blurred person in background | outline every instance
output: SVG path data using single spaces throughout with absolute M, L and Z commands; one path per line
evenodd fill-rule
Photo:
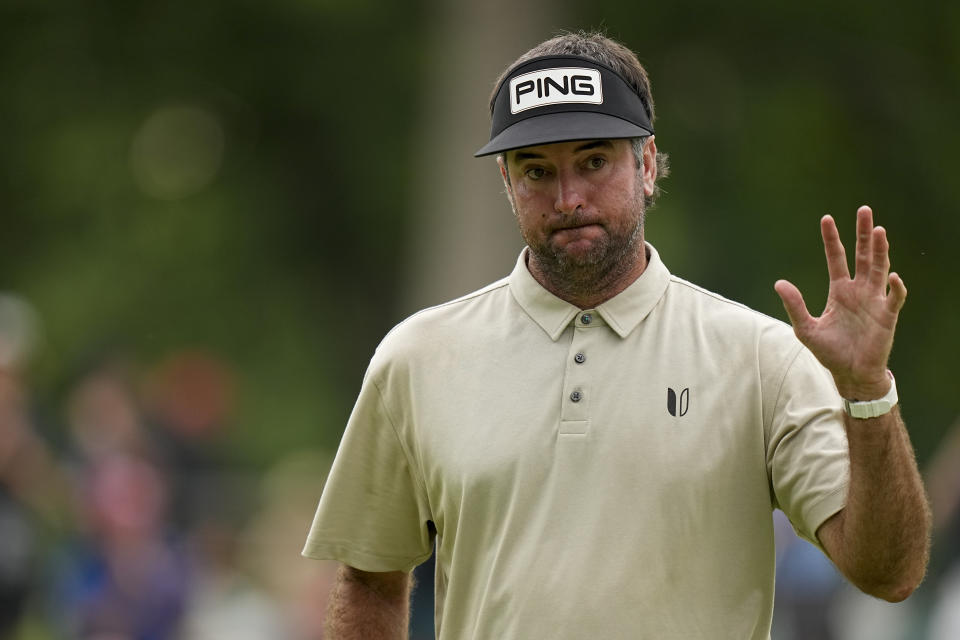
M 230 366 L 212 353 L 194 349 L 172 352 L 147 376 L 146 401 L 152 422 L 158 426 L 162 445 L 175 477 L 175 521 L 188 534 L 193 572 L 193 583 L 180 640 L 204 640 L 216 638 L 294 640 L 314 640 L 319 637 L 300 617 L 298 604 L 309 587 L 305 569 L 289 551 L 305 526 L 303 509 L 305 488 L 325 476 L 329 459 L 311 460 L 300 468 L 307 476 L 276 482 L 285 475 L 274 469 L 261 476 L 231 463 L 223 451 L 235 411 L 235 376 Z M 285 516 L 292 513 L 298 518 L 292 524 Z M 282 468 L 286 463 L 280 460 L 275 468 Z M 271 491 L 268 486 L 282 484 Z
M 171 473 L 172 491 L 171 516 L 179 527 L 189 529 L 206 520 L 211 505 L 222 505 L 246 501 L 237 495 L 245 488 L 243 480 L 232 482 L 233 469 L 224 452 L 235 409 L 235 376 L 230 366 L 214 354 L 200 349 L 181 349 L 167 355 L 147 373 L 144 394 L 145 416 L 151 426 L 158 446 Z
M 127 454 L 117 454 L 100 459 L 91 470 L 85 482 L 83 512 L 85 536 L 77 542 L 64 566 L 59 581 L 55 606 L 64 631 L 69 637 L 84 638 L 112 637 L 133 640 L 164 640 L 177 638 L 189 586 L 189 575 L 185 556 L 169 538 L 164 525 L 164 513 L 167 491 L 161 471 L 150 460 Z
M 258 507 L 239 537 L 238 566 L 259 585 L 272 595 L 279 606 L 288 631 L 295 640 L 319 640 L 324 637 L 323 629 L 325 605 L 337 572 L 336 562 L 305 563 L 295 554 L 289 554 L 290 548 L 297 548 L 302 542 L 303 531 L 309 527 L 311 512 L 316 503 L 315 487 L 323 485 L 333 458 L 332 453 L 300 450 L 280 458 L 262 475 L 256 495 Z
M 643 233 L 644 210 L 653 203 L 666 164 L 655 143 L 653 105 L 646 73 L 630 50 L 598 34 L 568 34 L 536 46 L 505 71 L 491 100 L 492 138 L 476 155 L 495 155 L 526 246 L 511 276 L 458 300 L 421 312 L 395 327 L 381 343 L 368 369 L 307 539 L 304 555 L 343 563 L 327 614 L 333 638 L 404 638 L 408 631 L 410 571 L 436 550 L 436 632 L 439 638 L 769 638 L 773 603 L 774 557 L 772 509 L 781 507 L 800 536 L 821 548 L 849 580 L 866 592 L 891 601 L 904 600 L 924 578 L 928 551 L 929 513 L 909 438 L 897 409 L 896 386 L 886 367 L 906 286 L 889 268 L 888 242 L 868 207 L 859 208 L 853 278 L 832 217 L 820 221 L 831 284 L 824 314 L 812 318 L 795 286 L 783 280 L 775 284 L 794 329 L 672 276 Z
M 217 513 L 218 507 L 211 505 L 210 513 L 194 526 L 190 531 L 194 576 L 194 581 L 185 613 L 179 640 L 212 640 L 218 638 L 230 638 L 234 640 L 256 640 L 267 638 L 274 640 L 296 640 L 276 599 L 260 585 L 247 569 L 251 559 L 243 553 L 242 528 L 238 523 Z
M 68 458 L 80 474 L 88 467 L 119 453 L 147 456 L 156 453 L 157 442 L 146 421 L 138 391 L 136 366 L 128 356 L 119 352 L 112 351 L 92 358 L 91 363 L 86 363 L 76 380 L 70 387 L 65 403 L 66 427 L 69 437 Z
M 39 326 L 37 315 L 29 303 L 17 296 L 9 293 L 0 293 L 0 638 L 10 637 L 21 621 L 32 593 L 39 583 L 39 558 L 44 531 L 60 531 L 66 504 L 65 487 L 56 464 L 46 445 L 36 432 L 24 372 L 37 341 Z
M 131 364 L 125 358 L 107 357 L 80 378 L 67 399 L 68 430 L 74 447 L 69 463 L 74 495 L 76 533 L 64 543 L 56 557 L 50 607 L 59 632 L 69 638 L 111 638 L 131 640 L 171 640 L 177 637 L 192 579 L 181 533 L 169 521 L 170 485 L 159 449 L 145 422 Z

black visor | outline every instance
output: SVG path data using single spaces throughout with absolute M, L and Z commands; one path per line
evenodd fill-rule
M 647 136 L 654 133 L 646 108 L 640 97 L 623 78 L 607 66 L 586 58 L 570 55 L 551 55 L 531 59 L 513 68 L 498 88 L 493 110 L 490 142 L 474 154 L 478 157 L 524 147 L 579 140 L 627 138 Z

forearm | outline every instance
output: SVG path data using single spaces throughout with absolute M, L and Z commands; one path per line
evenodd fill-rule
M 878 418 L 858 419 L 845 416 L 850 453 L 850 479 L 847 502 L 834 527 L 824 527 L 826 534 L 840 537 L 830 546 L 839 569 L 864 592 L 889 600 L 898 601 L 907 597 L 921 581 L 925 573 L 929 554 L 931 515 L 911 444 L 897 406 L 891 412 Z
M 326 622 L 326 636 L 332 640 L 405 640 L 408 636 L 409 616 L 410 576 L 399 572 L 387 574 L 372 574 L 358 571 L 346 566 L 341 566 L 328 604 Z

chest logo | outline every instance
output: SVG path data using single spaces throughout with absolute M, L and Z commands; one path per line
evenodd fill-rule
M 689 408 L 689 388 L 684 388 L 679 394 L 672 388 L 667 388 L 667 409 L 671 416 L 684 416 L 687 412 Z

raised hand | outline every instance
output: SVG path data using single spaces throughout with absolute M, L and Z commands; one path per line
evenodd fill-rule
M 840 240 L 835 221 L 828 215 L 820 220 L 830 283 L 826 305 L 820 317 L 811 316 L 798 288 L 788 281 L 778 280 L 774 287 L 782 301 L 798 338 L 833 375 L 841 396 L 854 400 L 870 400 L 881 398 L 889 390 L 890 382 L 886 374 L 887 361 L 892 347 L 896 323 L 907 293 L 904 283 L 896 273 L 890 273 L 889 246 L 884 227 L 874 227 L 872 210 L 864 205 L 857 210 L 857 235 L 854 277 L 850 276 L 844 247 Z

